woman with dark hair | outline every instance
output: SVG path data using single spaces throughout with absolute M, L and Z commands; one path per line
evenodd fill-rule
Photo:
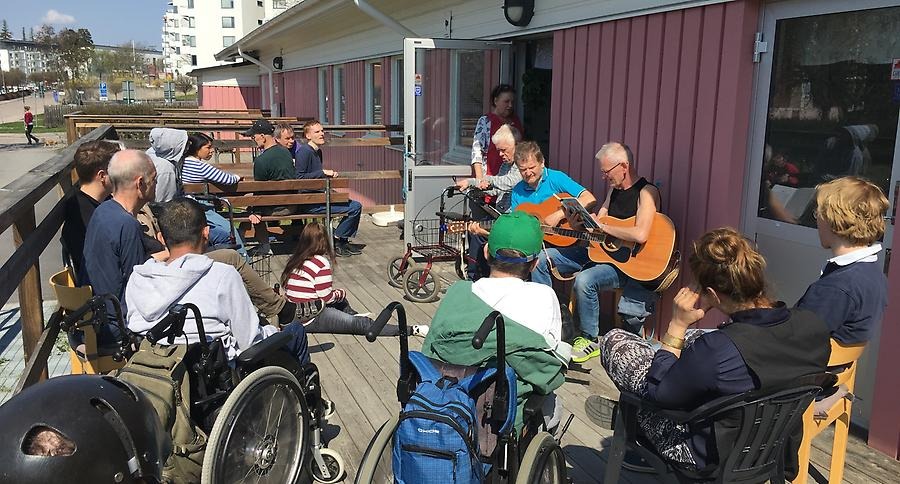
M 305 327 L 306 333 L 326 333 L 364 335 L 375 322 L 367 315 L 362 315 L 353 310 L 348 302 L 346 290 L 333 287 L 332 264 L 334 259 L 325 226 L 318 222 L 306 224 L 301 234 L 295 250 L 286 264 L 281 278 L 281 282 L 288 300 L 298 306 L 298 316 Z M 400 333 L 397 325 L 386 325 L 379 335 L 386 336 L 395 336 Z M 425 337 L 429 326 L 417 325 L 411 327 L 411 334 Z M 312 318 L 306 321 L 307 314 L 300 314 L 306 308 L 314 308 Z
M 197 132 L 189 135 L 185 151 L 185 155 L 178 169 L 178 173 L 181 183 L 212 183 L 219 186 L 227 186 L 237 184 L 242 178 L 237 175 L 226 172 L 206 162 L 211 158 L 213 151 L 212 138 L 206 134 Z M 238 246 L 237 250 L 246 258 L 246 252 L 243 241 L 238 231 L 233 231 L 231 224 L 224 217 L 217 213 L 212 205 L 206 202 L 202 202 L 206 208 L 207 221 L 210 227 L 210 245 L 214 246 L 226 244 L 231 244 L 232 231 L 235 238 L 234 243 Z
M 499 151 L 492 142 L 491 138 L 501 126 L 508 124 L 517 130 L 519 134 L 524 133 L 521 122 L 514 113 L 514 107 L 516 90 L 508 84 L 500 84 L 491 91 L 491 111 L 480 118 L 476 124 L 472 150 L 472 157 L 471 162 L 473 169 L 473 177 L 479 180 L 488 175 L 493 176 L 499 173 L 503 160 Z
M 720 397 L 755 390 L 770 390 L 786 386 L 801 377 L 824 373 L 830 353 L 830 333 L 826 324 L 810 311 L 787 308 L 784 303 L 770 299 L 766 293 L 765 260 L 740 233 L 730 228 L 721 228 L 708 232 L 695 242 L 689 264 L 694 280 L 691 286 L 682 288 L 675 296 L 672 317 L 658 351 L 645 339 L 627 331 L 614 329 L 601 338 L 601 362 L 615 384 L 622 390 L 636 393 L 666 408 L 690 410 Z M 720 448 L 728 452 L 729 435 L 716 435 L 716 428 L 709 426 L 680 427 L 669 420 L 648 412 L 640 412 L 638 418 L 641 431 L 667 459 L 699 469 L 716 464 Z M 712 307 L 728 315 L 728 320 L 712 331 L 687 329 L 704 317 Z M 593 396 L 586 403 L 586 413 L 595 415 L 603 397 Z M 792 459 L 796 462 L 796 447 Z

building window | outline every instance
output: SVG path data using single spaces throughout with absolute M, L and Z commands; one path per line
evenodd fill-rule
M 191 64 L 192 66 L 196 66 L 197 64 L 197 56 L 195 55 L 191 55 Z
M 191 28 L 195 28 L 195 18 L 193 17 L 186 17 L 186 19 L 188 22 L 188 27 Z
M 234 0 L 221 0 L 221 8 L 224 9 L 233 9 L 234 7 Z
M 178 33 L 173 33 L 173 40 L 175 41 L 179 41 L 180 39 L 180 34 Z
M 287 8 L 287 0 L 272 0 L 273 2 L 273 8 L 278 9 L 283 9 Z
M 228 47 L 235 43 L 235 36 L 223 36 L 223 47 Z
M 194 0 L 187 0 L 187 8 L 192 9 L 194 8 Z
M 222 17 L 222 27 L 225 28 L 234 28 L 234 17 L 229 16 L 227 17 Z
M 263 0 L 257 0 L 257 3 L 258 7 L 264 7 L 264 3 Z
M 390 122 L 393 124 L 403 124 L 404 115 L 403 110 L 404 102 L 403 81 L 404 77 L 403 64 L 403 57 L 394 57 L 391 61 L 392 63 L 391 68 L 391 111 Z
M 189 46 L 192 47 L 196 47 L 196 36 L 192 35 L 190 35 L 189 38 Z
M 327 68 L 318 68 L 318 86 L 319 112 L 318 116 L 320 121 L 324 124 L 330 124 L 328 113 L 328 99 L 329 101 L 327 90 Z
M 334 122 L 341 125 L 347 124 L 346 119 L 346 99 L 344 85 L 344 67 L 342 65 L 334 67 L 334 87 L 333 91 L 334 95 Z
M 383 124 L 383 119 L 382 96 L 383 76 L 382 65 L 381 61 L 371 61 L 366 64 L 366 124 Z

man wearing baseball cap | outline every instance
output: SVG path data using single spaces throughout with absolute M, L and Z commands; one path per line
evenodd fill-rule
M 267 120 L 262 118 L 253 122 L 252 126 L 241 134 L 252 138 L 261 152 L 255 158 L 253 164 L 253 174 L 256 181 L 286 180 L 295 179 L 293 159 L 291 152 L 277 143 L 274 137 L 274 126 Z
M 562 324 L 559 303 L 555 293 L 549 286 L 526 281 L 542 249 L 543 234 L 538 219 L 524 212 L 514 212 L 500 216 L 493 225 L 485 250 L 491 274 L 475 282 L 459 281 L 449 288 L 433 319 L 431 328 L 421 350 L 425 355 L 452 364 L 470 366 L 482 366 L 496 356 L 496 337 L 491 336 L 479 350 L 471 347 L 471 340 L 485 318 L 494 310 L 498 310 L 504 317 L 506 329 L 506 344 L 507 362 L 517 373 L 517 395 L 519 407 L 516 422 L 517 429 L 521 429 L 524 402 L 533 392 L 545 396 L 544 413 L 548 428 L 554 428 L 559 422 L 559 410 L 553 391 L 562 384 L 572 348 L 562 340 Z

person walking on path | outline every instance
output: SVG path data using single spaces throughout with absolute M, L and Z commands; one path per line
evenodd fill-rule
M 30 111 L 30 106 L 24 106 L 24 116 L 25 132 L 28 144 L 29 145 L 35 144 L 39 144 L 41 142 L 38 138 L 31 134 L 34 127 L 34 115 Z

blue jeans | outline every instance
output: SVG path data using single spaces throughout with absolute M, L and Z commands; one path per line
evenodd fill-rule
M 310 363 L 310 359 L 307 336 L 304 326 L 298 322 L 293 322 L 282 327 L 281 331 L 292 335 L 291 339 L 284 349 L 295 356 L 300 365 L 305 365 Z
M 341 239 L 348 239 L 356 235 L 360 220 L 362 208 L 361 204 L 355 200 L 351 200 L 347 203 L 331 204 L 331 213 L 345 213 L 348 215 L 342 219 L 340 223 L 334 231 L 334 236 Z M 323 214 L 326 212 L 324 204 L 319 206 L 301 206 L 302 213 L 317 214 Z M 327 220 L 326 223 L 331 223 Z
M 658 296 L 653 292 L 648 290 L 610 264 L 594 264 L 588 257 L 586 248 L 582 247 L 549 248 L 541 253 L 538 264 L 532 274 L 532 281 L 550 286 L 552 282 L 548 257 L 559 273 L 577 273 L 572 294 L 576 299 L 576 304 L 581 336 L 593 340 L 599 336 L 599 293 L 608 290 L 623 288 L 623 294 L 619 301 L 617 310 L 632 332 L 638 332 L 646 316 L 652 313 Z
M 207 208 L 205 212 L 207 223 L 210 228 L 209 241 L 209 245 L 213 246 L 225 244 L 231 244 L 232 226 L 228 220 L 211 208 Z M 236 249 L 242 256 L 247 257 L 246 251 L 239 230 L 234 230 Z

